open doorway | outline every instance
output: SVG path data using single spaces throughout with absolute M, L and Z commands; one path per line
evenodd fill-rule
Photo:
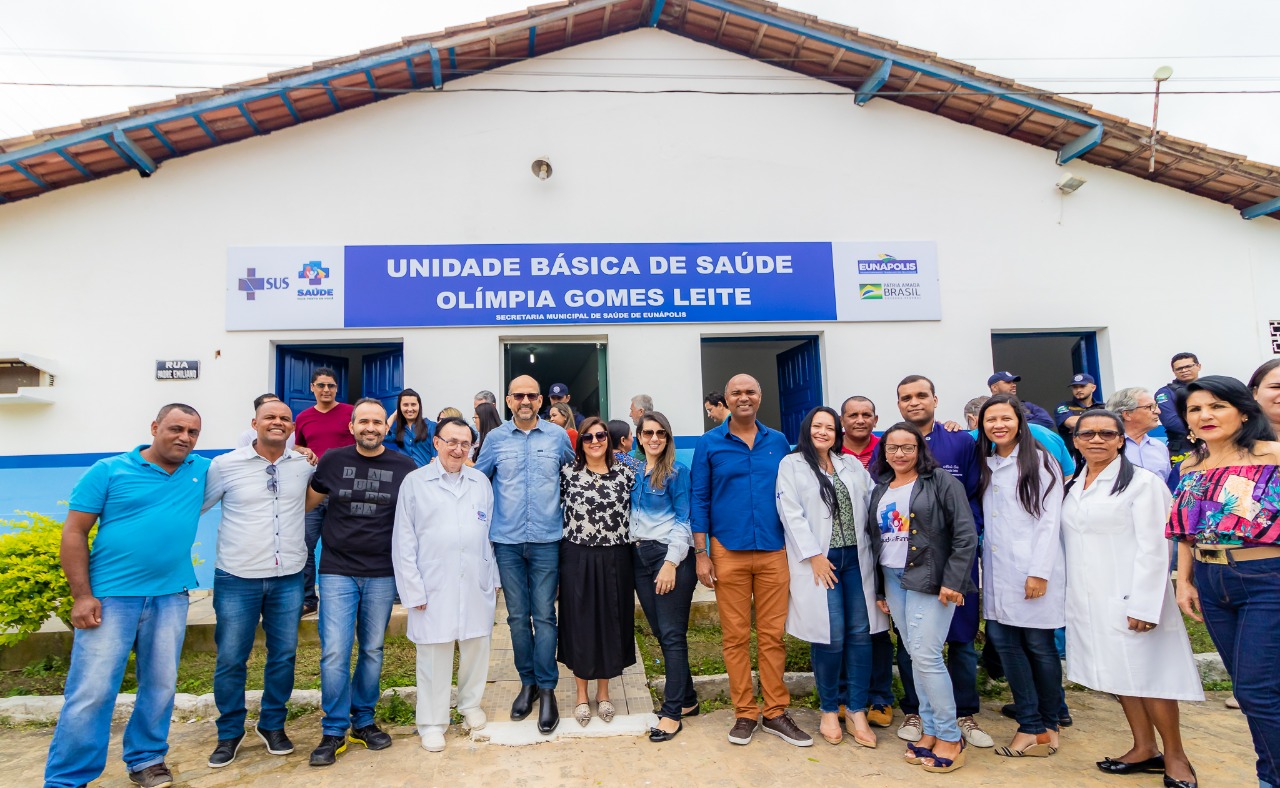
M 276 391 L 283 401 L 297 414 L 316 403 L 310 388 L 311 375 L 316 368 L 327 367 L 335 370 L 339 402 L 353 403 L 364 396 L 381 400 L 389 413 L 395 412 L 397 394 L 404 388 L 402 342 L 379 343 L 325 345 L 319 344 L 298 344 L 278 345 L 276 349 Z
M 1093 376 L 1098 386 L 1098 396 L 1102 398 L 1103 384 L 1099 369 L 1097 335 L 1095 331 L 1064 331 L 1060 332 L 1012 333 L 993 333 L 991 339 L 994 371 L 1007 370 L 1023 378 L 1018 384 L 1018 397 L 1039 405 L 1052 413 L 1055 405 L 1070 397 L 1068 383 L 1075 374 L 1083 373 Z
M 540 338 L 526 341 L 504 340 L 503 351 L 503 390 L 515 376 L 527 375 L 536 379 L 545 398 L 552 385 L 562 383 L 568 387 L 570 397 L 569 404 L 574 412 L 585 416 L 600 416 L 608 418 L 602 411 L 608 400 L 607 377 L 607 345 L 603 342 L 551 342 Z M 511 419 L 511 412 L 503 405 L 504 418 Z M 544 408 L 550 401 L 544 400 Z
M 792 444 L 797 440 L 800 425 L 809 410 L 822 403 L 822 383 L 819 342 L 817 336 L 785 336 L 781 337 L 706 337 L 701 340 L 702 393 L 722 390 L 731 376 L 743 373 L 752 375 L 761 383 L 762 400 L 758 418 L 764 425 L 781 430 Z M 705 428 L 709 429 L 716 425 L 706 419 Z

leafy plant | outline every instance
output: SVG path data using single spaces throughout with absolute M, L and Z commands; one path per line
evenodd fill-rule
M 0 536 L 0 646 L 10 646 L 20 642 L 37 630 L 52 616 L 57 615 L 69 628 L 72 603 L 69 586 L 59 564 L 62 523 L 49 517 L 32 512 L 23 512 L 29 520 L 0 521 L 9 531 Z M 91 542 L 95 532 L 90 532 Z
M 376 711 L 376 717 L 380 721 L 399 726 L 414 725 L 416 712 L 414 706 L 407 701 L 396 691 L 392 689 L 392 694 L 384 703 L 380 703 Z

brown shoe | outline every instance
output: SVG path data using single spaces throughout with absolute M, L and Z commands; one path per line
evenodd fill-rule
M 888 706 L 878 705 L 870 708 L 867 712 L 867 718 L 870 725 L 877 727 L 886 728 L 891 726 L 893 718 L 893 708 Z
M 788 743 L 798 747 L 807 747 L 813 744 L 811 736 L 798 727 L 786 712 L 777 717 L 770 719 L 765 719 L 762 724 L 763 730 L 779 737 Z
M 166 765 L 162 762 L 128 774 L 130 781 L 144 788 L 166 788 L 173 785 L 172 774 Z
M 745 745 L 751 742 L 758 724 L 757 719 L 738 717 L 728 735 L 728 739 L 730 743 L 741 745 Z

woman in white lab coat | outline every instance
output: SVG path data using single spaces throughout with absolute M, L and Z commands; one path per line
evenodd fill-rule
M 1163 480 L 1154 474 L 1138 473 L 1124 455 L 1124 426 L 1118 416 L 1105 410 L 1091 410 L 1080 416 L 1073 430 L 1074 445 L 1084 459 L 1070 483 L 1063 505 L 1062 530 L 1067 562 L 1067 668 L 1069 680 L 1118 696 L 1133 734 L 1134 746 L 1118 759 L 1106 758 L 1097 764 L 1102 771 L 1117 774 L 1140 772 L 1165 773 L 1167 784 L 1194 785 L 1195 777 L 1180 740 L 1178 700 L 1202 701 L 1202 685 L 1168 575 L 1168 548 L 1163 534 L 1172 498 Z M 1155 743 L 1157 730 L 1164 747 L 1162 756 Z
M 986 401 L 978 413 L 979 451 L 981 458 L 979 488 L 982 499 L 985 527 L 982 549 L 983 601 L 987 637 L 999 654 L 1013 696 L 1018 730 L 1008 746 L 995 748 L 996 755 L 1011 757 L 1052 755 L 1058 751 L 1059 709 L 1063 699 L 1061 666 L 1054 640 L 1054 631 L 1065 624 L 1065 560 L 1060 535 L 1062 490 L 1061 469 L 1031 434 L 1021 402 L 1011 394 L 998 394 Z
M 437 423 L 434 438 L 437 459 L 407 476 L 400 491 L 393 532 L 392 556 L 398 594 L 407 612 L 407 637 L 417 645 L 417 704 L 416 721 L 423 748 L 435 752 L 445 749 L 444 733 L 448 726 L 455 641 L 459 651 L 457 707 L 467 728 L 482 728 L 487 720 L 480 707 L 486 680 L 499 577 L 488 536 L 494 498 L 489 478 L 465 464 L 471 449 L 472 431 L 463 419 L 451 416 Z
M 782 521 L 790 573 L 790 592 L 786 632 L 811 643 L 811 657 L 822 713 L 820 733 L 829 743 L 838 744 L 843 737 L 838 716 L 839 706 L 846 706 L 846 727 L 856 743 L 875 748 L 877 740 L 866 718 L 872 661 L 871 634 L 888 630 L 888 618 L 876 605 L 876 561 L 865 535 L 871 478 L 856 457 L 841 454 L 842 436 L 840 419 L 833 409 L 821 406 L 810 411 L 800 427 L 796 449 L 781 461 L 776 484 L 777 506 Z M 844 697 L 839 694 L 842 671 L 847 682 Z

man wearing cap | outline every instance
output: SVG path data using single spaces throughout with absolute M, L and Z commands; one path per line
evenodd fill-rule
M 998 371 L 989 377 L 987 383 L 992 395 L 1004 393 L 1017 396 L 1017 383 L 1021 380 L 1020 376 L 1007 371 Z M 1051 415 L 1044 409 L 1034 403 L 1024 400 L 1020 400 L 1024 407 L 1028 422 L 1040 425 L 1048 429 L 1054 429 L 1056 425 Z
M 1054 417 L 1058 431 L 1068 445 L 1072 445 L 1072 433 L 1079 417 L 1086 410 L 1105 407 L 1102 401 L 1095 399 L 1096 381 L 1090 374 L 1076 373 L 1071 379 L 1068 385 L 1072 394 L 1071 398 L 1060 403 L 1055 407 Z
M 563 383 L 554 383 L 550 388 L 548 393 L 550 405 L 560 403 L 569 404 L 571 397 L 568 386 Z M 577 409 L 570 406 L 574 418 L 575 428 L 580 427 L 584 417 Z M 549 414 L 549 408 L 546 413 L 542 414 L 542 418 L 547 418 Z

